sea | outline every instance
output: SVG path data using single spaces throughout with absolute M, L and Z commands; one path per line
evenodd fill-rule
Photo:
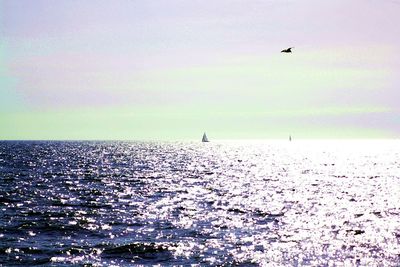
M 73 141 L 0 141 L 0 266 L 250 266 L 400 266 L 400 140 L 274 140 L 195 142 Z

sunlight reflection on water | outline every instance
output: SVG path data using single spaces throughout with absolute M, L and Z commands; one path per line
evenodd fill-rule
M 0 263 L 27 264 L 51 262 L 68 264 L 91 263 L 99 266 L 141 264 L 184 265 L 189 264 L 212 265 L 224 264 L 287 265 L 397 265 L 400 260 L 400 175 L 400 141 L 367 140 L 311 141 L 274 141 L 189 143 L 99 142 L 0 142 L 1 208 Z

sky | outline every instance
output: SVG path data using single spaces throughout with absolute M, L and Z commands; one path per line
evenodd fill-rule
M 0 139 L 105 140 L 200 140 L 205 130 L 210 140 L 237 139 L 299 138 L 398 138 L 400 134 L 400 38 L 400 0 L 339 0 L 331 1 L 309 0 L 220 0 L 213 1 L 159 0 L 140 1 L 132 0 L 57 0 L 0 0 Z M 287 47 L 294 47 L 292 55 L 279 52 Z

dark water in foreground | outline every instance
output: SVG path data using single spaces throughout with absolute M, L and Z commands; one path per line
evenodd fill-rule
M 199 265 L 204 266 L 227 265 L 281 266 L 292 265 L 342 265 L 395 266 L 400 264 L 400 141 L 304 141 L 300 142 L 194 143 L 95 142 L 0 142 L 0 265 L 7 266 L 23 265 L 64 266 L 124 266 L 153 264 L 168 265 Z

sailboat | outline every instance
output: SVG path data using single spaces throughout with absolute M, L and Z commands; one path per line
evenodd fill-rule
M 205 131 L 202 138 L 202 142 L 209 142 L 208 138 L 207 137 Z

